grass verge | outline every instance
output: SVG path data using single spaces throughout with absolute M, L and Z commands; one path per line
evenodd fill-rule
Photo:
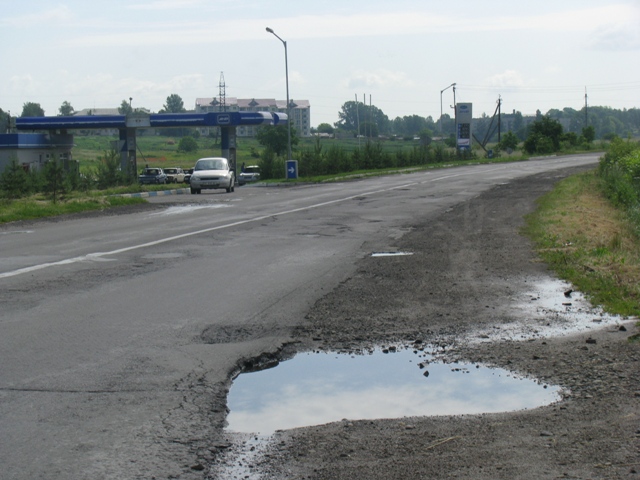
M 634 233 L 634 229 L 625 214 L 613 206 L 603 195 L 601 181 L 592 171 L 567 178 L 556 185 L 555 189 L 539 199 L 537 210 L 526 217 L 526 225 L 522 230 L 535 244 L 539 255 L 559 277 L 572 284 L 595 304 L 600 305 L 606 312 L 627 316 L 640 316 L 640 239 Z
M 126 205 L 146 203 L 146 200 L 142 198 L 126 198 L 114 196 L 92 196 L 72 198 L 65 200 L 59 200 L 55 203 L 35 196 L 24 199 L 16 200 L 6 200 L 0 201 L 0 224 L 10 222 L 21 220 L 29 220 L 60 215 L 107 209 L 108 208 Z

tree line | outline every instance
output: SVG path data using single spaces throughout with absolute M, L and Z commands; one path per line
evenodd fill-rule
M 619 110 L 608 107 L 594 106 L 578 110 L 571 108 L 551 109 L 544 115 L 539 109 L 534 117 L 524 117 L 521 112 L 501 113 L 499 117 L 501 129 L 498 133 L 498 119 L 485 114 L 473 119 L 472 129 L 478 139 L 487 137 L 487 142 L 497 142 L 499 134 L 511 131 L 523 142 L 528 136 L 528 125 L 544 117 L 548 117 L 561 123 L 566 132 L 572 132 L 579 135 L 584 127 L 593 126 L 596 139 L 610 139 L 614 136 L 625 137 L 640 136 L 640 109 L 636 108 Z M 435 120 L 431 116 L 423 117 L 417 114 L 398 117 L 391 119 L 377 106 L 355 101 L 346 101 L 338 113 L 338 121 L 333 124 L 322 123 L 311 132 L 333 134 L 339 131 L 343 134 L 373 138 L 388 136 L 432 138 L 441 136 L 449 137 L 455 134 L 455 118 L 445 112 L 442 117 Z M 170 94 L 159 113 L 179 113 L 186 112 L 182 98 L 177 94 Z M 20 117 L 36 117 L 46 115 L 39 103 L 25 102 Z M 69 116 L 75 114 L 75 109 L 68 101 L 64 101 L 58 109 L 58 116 Z M 134 111 L 131 100 L 123 99 L 118 109 L 119 114 L 128 114 Z M 7 131 L 9 120 L 8 115 L 0 108 L 0 132 Z

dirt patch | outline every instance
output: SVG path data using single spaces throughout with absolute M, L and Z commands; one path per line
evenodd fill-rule
M 411 256 L 362 259 L 356 274 L 317 303 L 293 335 L 304 349 L 350 350 L 394 341 L 409 343 L 417 339 L 434 346 L 449 360 L 463 360 L 502 367 L 564 388 L 565 398 L 559 403 L 528 411 L 496 414 L 348 421 L 275 433 L 268 455 L 252 459 L 253 464 L 269 478 L 347 479 L 351 480 L 402 478 L 547 479 L 568 478 L 591 479 L 640 478 L 640 346 L 627 340 L 638 331 L 632 319 L 621 319 L 617 324 L 566 337 L 519 340 L 499 336 L 493 341 L 476 342 L 482 330 L 503 328 L 523 319 L 521 311 L 513 307 L 516 298 L 549 273 L 533 252 L 529 241 L 518 233 L 525 215 L 535 209 L 535 199 L 552 188 L 555 181 L 578 170 L 574 169 L 528 177 L 498 187 L 435 218 L 418 220 L 411 230 L 396 242 L 397 250 L 414 252 Z M 550 314 L 547 323 L 552 324 L 556 319 Z

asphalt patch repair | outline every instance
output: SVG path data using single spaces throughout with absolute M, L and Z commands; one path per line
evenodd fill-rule
M 553 276 L 536 255 L 529 241 L 518 233 L 525 215 L 535 209 L 535 199 L 553 188 L 555 182 L 584 168 L 543 173 L 501 185 L 434 218 L 419 219 L 410 232 L 394 242 L 394 249 L 415 254 L 385 259 L 384 263 L 363 259 L 356 274 L 316 303 L 294 334 L 298 351 L 350 351 L 393 342 L 410 343 L 418 339 L 433 346 L 442 360 L 477 363 L 503 368 L 565 389 L 563 401 L 531 410 L 503 413 L 367 420 L 344 420 L 330 424 L 275 432 L 259 455 L 251 455 L 249 469 L 257 478 L 318 479 L 430 479 L 453 478 L 478 479 L 640 479 L 640 344 L 628 340 L 638 334 L 637 319 L 620 318 L 618 323 L 570 335 L 522 339 L 497 335 L 490 341 L 477 341 L 481 331 L 498 330 L 527 319 L 514 306 L 517 297 L 537 283 Z M 230 440 L 221 444 L 220 453 L 213 461 L 209 478 L 218 478 L 215 472 L 243 446 Z M 550 313 L 548 323 L 557 321 Z

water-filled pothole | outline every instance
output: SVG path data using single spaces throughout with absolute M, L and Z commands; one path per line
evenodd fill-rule
M 235 380 L 228 395 L 228 432 L 270 434 L 277 430 L 323 424 L 347 418 L 351 420 L 500 412 L 534 408 L 560 400 L 560 388 L 541 384 L 534 380 L 521 377 L 504 369 L 490 368 L 475 364 L 447 364 L 436 361 L 426 352 L 410 348 L 393 350 L 386 353 L 381 349 L 359 355 L 334 353 L 302 353 L 269 369 L 240 374 Z

